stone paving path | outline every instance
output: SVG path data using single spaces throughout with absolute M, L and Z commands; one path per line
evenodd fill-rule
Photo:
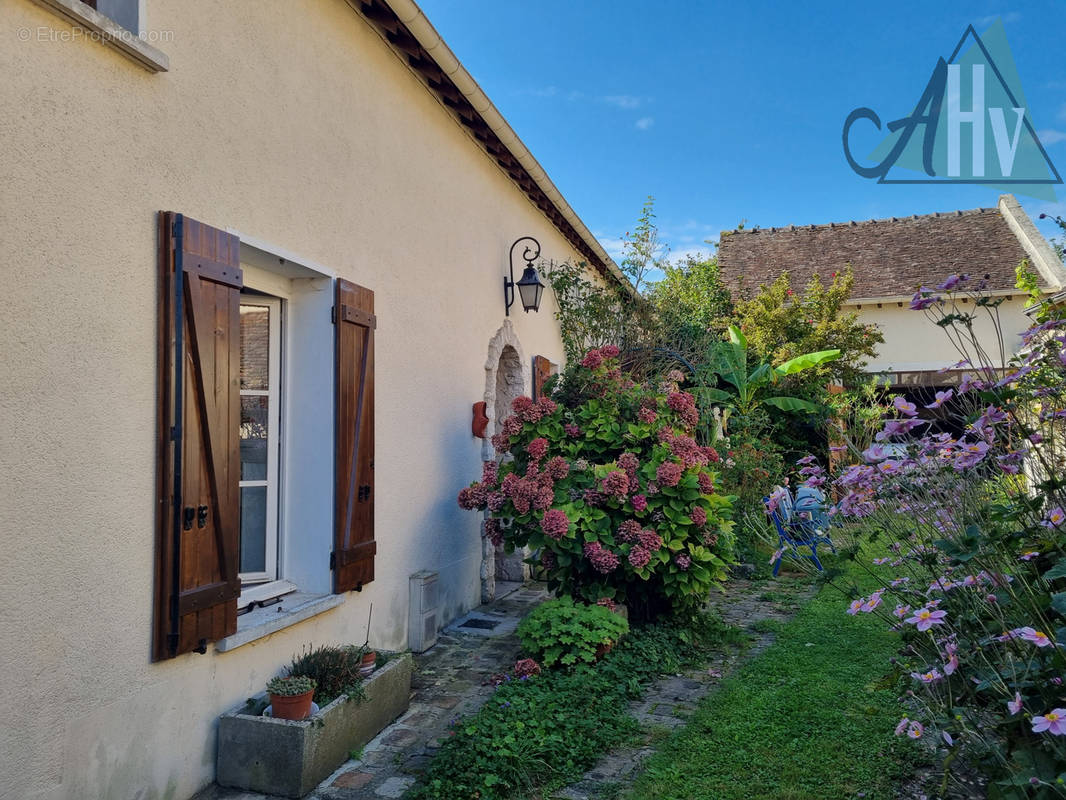
M 439 635 L 437 644 L 424 654 L 414 656 L 415 672 L 412 682 L 412 699 L 408 711 L 363 748 L 359 759 L 346 762 L 308 796 L 308 800 L 375 800 L 401 797 L 433 757 L 453 718 L 473 714 L 494 692 L 490 676 L 510 670 L 519 654 L 519 643 L 514 631 L 518 621 L 548 596 L 542 584 L 524 585 L 503 598 L 474 610 L 468 617 L 497 623 L 492 629 L 456 627 L 465 617 L 454 623 Z M 196 800 L 276 800 L 269 796 L 214 786 L 197 795 Z
M 727 623 L 743 628 L 754 638 L 744 651 L 728 650 L 716 655 L 705 667 L 679 675 L 664 677 L 650 686 L 642 699 L 631 704 L 630 711 L 642 725 L 643 735 L 636 746 L 613 751 L 605 756 L 576 783 L 552 794 L 553 800 L 591 800 L 595 798 L 616 796 L 619 789 L 629 784 L 639 772 L 645 759 L 655 751 L 656 745 L 668 732 L 683 725 L 704 696 L 743 661 L 754 657 L 772 644 L 775 635 L 758 622 L 767 620 L 786 621 L 794 614 L 800 604 L 814 594 L 813 588 L 808 583 L 784 582 L 755 582 L 733 578 L 727 585 L 727 593 L 714 595 L 709 605 L 717 610 Z
M 307 797 L 311 800 L 375 800 L 401 797 L 428 765 L 454 718 L 475 713 L 494 691 L 490 678 L 511 668 L 520 651 L 514 631 L 517 622 L 548 595 L 542 584 L 527 584 L 501 599 L 474 610 L 469 617 L 501 622 L 492 629 L 448 627 L 430 651 L 416 656 L 410 710 L 364 747 L 359 759 L 346 762 Z M 764 620 L 787 620 L 813 591 L 806 582 L 754 582 L 737 579 L 729 581 L 726 594 L 714 596 L 709 604 L 728 622 L 750 631 L 754 641 L 742 652 L 733 648 L 715 656 L 706 667 L 680 675 L 664 677 L 649 687 L 643 699 L 632 704 L 631 711 L 643 725 L 642 739 L 637 746 L 607 754 L 581 781 L 552 795 L 563 800 L 583 800 L 610 795 L 629 782 L 664 734 L 683 724 L 702 698 L 736 667 L 740 660 L 750 658 L 769 646 L 775 636 L 755 623 Z M 198 795 L 196 800 L 278 800 L 269 796 L 214 786 Z

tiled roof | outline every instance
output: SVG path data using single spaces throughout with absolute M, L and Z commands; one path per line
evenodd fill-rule
M 908 217 L 764 229 L 739 230 L 722 233 L 717 258 L 723 278 L 732 290 L 742 285 L 744 295 L 751 294 L 762 283 L 771 283 L 784 269 L 789 271 L 794 288 L 802 287 L 816 273 L 828 284 L 834 272 L 843 271 L 849 263 L 855 274 L 852 298 L 892 297 L 912 294 L 919 285 L 934 286 L 950 274 L 961 273 L 988 278 L 988 290 L 1007 290 L 1015 287 L 1015 267 L 1028 255 L 997 207 L 967 210 Z

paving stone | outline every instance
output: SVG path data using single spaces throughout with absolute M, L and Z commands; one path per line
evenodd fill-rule
M 373 791 L 378 796 L 389 798 L 400 798 L 413 783 L 416 779 L 409 777 L 392 776 L 386 780 Z
M 424 706 L 420 706 L 416 711 L 410 712 L 399 720 L 400 724 L 414 728 L 421 728 L 435 723 L 439 718 L 440 710 L 432 710 Z
M 361 789 L 376 777 L 371 773 L 360 771 L 351 771 L 340 774 L 332 783 L 330 786 L 351 789 Z
M 394 728 L 385 737 L 383 741 L 386 745 L 397 748 L 405 748 L 419 740 L 419 736 L 415 731 L 405 728 Z

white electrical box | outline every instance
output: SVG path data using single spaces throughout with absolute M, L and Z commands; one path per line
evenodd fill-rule
M 410 577 L 409 646 L 412 652 L 419 653 L 426 651 L 436 643 L 439 623 L 438 616 L 439 597 L 438 584 L 439 573 L 421 570 Z

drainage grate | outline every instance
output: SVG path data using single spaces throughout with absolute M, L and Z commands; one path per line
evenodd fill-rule
M 459 625 L 460 628 L 471 628 L 488 630 L 492 630 L 500 624 L 500 621 L 496 621 L 484 619 L 474 618 L 466 621 Z

